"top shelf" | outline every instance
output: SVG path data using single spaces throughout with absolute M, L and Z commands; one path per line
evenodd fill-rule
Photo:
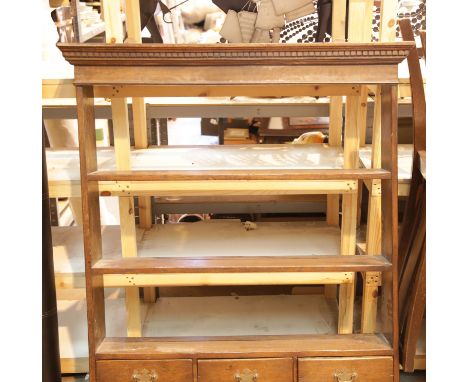
M 66 60 L 75 67 L 75 86 L 95 86 L 93 97 L 115 98 L 120 97 L 133 97 L 242 96 L 290 96 L 307 95 L 312 96 L 359 95 L 359 85 L 382 84 L 398 85 L 398 66 L 408 55 L 415 43 L 407 42 L 393 43 L 358 43 L 276 44 L 213 44 L 209 45 L 129 44 L 57 44 Z
M 304 44 L 161 44 L 91 44 L 63 43 L 58 45 L 66 60 L 71 64 L 77 66 L 204 66 L 209 65 L 226 66 L 249 65 L 368 65 L 385 64 L 398 64 L 404 60 L 415 45 L 411 42 L 399 42 L 395 43 L 326 43 Z

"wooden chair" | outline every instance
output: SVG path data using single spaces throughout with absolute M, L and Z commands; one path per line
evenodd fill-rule
M 423 325 L 426 302 L 426 254 L 425 250 L 426 236 L 426 205 L 425 200 L 426 184 L 425 180 L 426 172 L 425 164 L 426 152 L 426 106 L 424 88 L 418 54 L 415 47 L 408 57 L 413 105 L 413 129 L 414 149 L 412 179 L 410 189 L 400 233 L 399 256 L 399 305 L 400 333 L 400 347 L 401 361 L 404 371 L 411 372 L 417 367 L 422 367 L 416 363 L 421 360 L 417 355 L 417 345 Z M 409 19 L 402 19 L 399 24 L 404 40 L 415 41 Z M 425 33 L 423 40 L 423 51 L 425 57 Z

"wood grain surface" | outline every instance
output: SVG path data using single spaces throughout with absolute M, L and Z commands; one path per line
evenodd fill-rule
M 164 382 L 192 382 L 192 360 L 166 360 L 144 361 L 117 361 L 101 361 L 97 362 L 97 377 L 100 382 L 153 382 L 150 377 L 153 372 L 156 377 L 153 381 Z
M 300 358 L 298 361 L 298 382 L 342 382 L 357 381 L 368 382 L 393 382 L 393 362 L 392 357 L 371 357 L 349 358 L 346 357 L 342 358 Z M 346 374 L 352 374 L 353 372 L 357 375 L 353 379 L 345 378 Z M 339 379 L 339 374 L 343 374 L 343 379 Z
M 202 360 L 198 361 L 198 382 L 231 382 L 236 381 L 236 376 L 240 376 L 243 374 L 254 376 L 252 375 L 257 375 L 256 381 L 261 382 L 293 382 L 293 358 L 277 358 L 275 359 L 244 359 L 240 360 L 236 359 L 222 360 Z

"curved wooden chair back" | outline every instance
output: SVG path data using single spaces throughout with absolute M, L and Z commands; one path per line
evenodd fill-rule
M 426 151 L 426 104 L 424 86 L 417 48 L 414 48 L 407 59 L 410 73 L 410 83 L 412 94 L 414 149 L 412 179 L 401 230 L 399 249 L 399 310 L 400 332 L 400 360 L 404 371 L 412 372 L 415 368 L 417 345 L 421 332 L 426 306 L 426 253 L 425 249 L 426 237 L 426 231 L 425 227 L 426 221 L 426 184 L 419 167 L 419 151 Z M 415 40 L 409 19 L 402 19 L 399 24 L 404 40 L 411 41 Z M 425 58 L 425 32 L 422 36 L 423 46 L 423 54 Z

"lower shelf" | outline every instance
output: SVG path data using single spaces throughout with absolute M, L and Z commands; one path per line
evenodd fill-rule
M 106 321 L 107 337 L 97 351 L 97 359 L 176 359 L 196 357 L 220 358 L 229 357 L 270 357 L 277 353 L 299 356 L 315 357 L 320 356 L 392 356 L 392 350 L 384 337 L 377 335 L 336 335 L 338 313 L 336 300 L 327 299 L 321 295 L 277 295 L 269 296 L 178 297 L 159 298 L 155 304 L 142 304 L 143 338 L 126 338 L 126 323 L 125 302 L 123 298 L 110 296 L 106 300 Z M 87 372 L 87 341 L 86 306 L 84 301 L 59 301 L 59 333 L 63 373 Z

